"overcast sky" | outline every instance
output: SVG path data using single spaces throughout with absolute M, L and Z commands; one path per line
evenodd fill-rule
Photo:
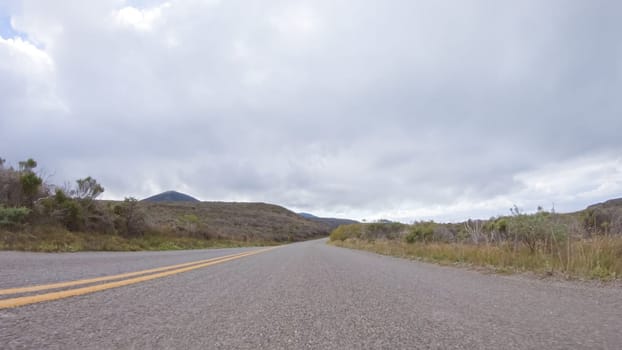
M 166 1 L 1 1 L 0 6 L 0 156 L 13 164 L 32 156 L 53 183 L 60 184 L 90 175 L 104 185 L 106 199 L 141 198 L 172 188 L 204 200 L 271 202 L 297 211 L 370 220 L 385 218 L 409 222 L 416 219 L 457 220 L 507 214 L 514 203 L 528 212 L 540 206 L 569 212 L 622 194 L 622 1 L 437 1 L 370 1 L 358 0 L 260 1 L 210 0 Z

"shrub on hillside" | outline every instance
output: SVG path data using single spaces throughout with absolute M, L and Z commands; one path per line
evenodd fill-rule
M 581 224 L 587 236 L 591 236 L 597 234 L 622 234 L 622 211 L 620 207 L 592 207 L 584 211 L 580 216 Z
M 484 223 L 482 230 L 485 236 L 486 236 L 489 243 L 505 241 L 508 237 L 508 217 L 493 217 Z
M 520 242 L 530 249 L 530 253 L 535 253 L 539 246 L 550 247 L 557 244 L 565 239 L 567 232 L 567 228 L 561 223 L 556 220 L 555 215 L 540 209 L 537 213 L 529 215 L 521 213 L 516 207 L 512 210 L 513 216 L 509 217 L 507 221 L 507 227 L 510 237 L 514 238 L 515 243 Z
M 71 231 L 90 231 L 109 232 L 114 231 L 114 225 L 112 215 L 108 209 L 96 204 L 92 201 L 93 197 L 89 195 L 85 196 L 76 194 L 76 190 L 65 190 L 57 188 L 54 195 L 40 200 L 37 207 L 40 216 L 52 221 L 60 224 Z
M 383 239 L 394 239 L 400 236 L 405 229 L 406 225 L 398 222 L 382 221 L 377 222 L 368 224 L 362 224 L 362 232 L 361 237 L 368 240 Z
M 32 159 L 19 162 L 19 167 L 17 170 L 12 167 L 4 167 L 5 160 L 0 158 L 0 193 L 0 202 L 11 207 L 19 207 L 24 206 L 32 208 L 34 202 L 47 194 L 47 190 L 43 185 L 43 180 L 32 170 L 37 167 L 37 162 Z
M 410 226 L 410 231 L 405 237 L 406 242 L 410 243 L 421 242 L 427 242 L 432 241 L 435 231 L 436 224 L 432 221 L 427 222 L 417 222 Z
M 14 228 L 23 224 L 31 211 L 30 209 L 23 207 L 8 207 L 0 206 L 0 227 Z
M 115 205 L 112 210 L 116 217 L 115 220 L 115 229 L 121 234 L 127 236 L 142 236 L 145 232 L 145 221 L 144 212 L 138 207 L 138 200 L 132 197 L 126 197 L 123 203 Z
M 85 224 L 85 214 L 81 205 L 75 200 L 67 196 L 63 190 L 57 189 L 53 198 L 45 202 L 51 216 L 55 218 L 69 230 L 76 231 L 84 228 Z
M 362 234 L 363 230 L 363 224 L 352 224 L 348 225 L 343 225 L 338 227 L 331 232 L 330 237 L 330 241 L 343 241 L 349 238 L 360 238 Z

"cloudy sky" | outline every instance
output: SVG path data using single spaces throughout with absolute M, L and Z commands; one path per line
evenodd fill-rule
M 415 1 L 315 0 L 303 1 L 245 0 L 95 1 L 1 0 L 0 5 L 0 156 L 13 164 L 30 156 L 37 160 L 50 182 L 60 184 L 90 175 L 104 185 L 107 199 L 140 198 L 172 188 L 204 200 L 259 201 L 279 204 L 298 211 L 371 220 L 385 218 L 408 222 L 417 219 L 453 220 L 507 214 L 513 204 L 532 212 L 538 205 L 563 211 L 582 209 L 589 204 L 622 195 L 622 3 L 618 1 Z

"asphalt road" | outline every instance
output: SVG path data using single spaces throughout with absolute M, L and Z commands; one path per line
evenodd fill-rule
M 285 349 L 622 349 L 622 289 L 618 287 L 601 287 L 569 282 L 556 282 L 516 276 L 487 275 L 478 272 L 415 262 L 328 246 L 322 240 L 295 244 L 162 278 L 80 296 L 0 310 L 0 349 Z M 257 248 L 170 252 L 47 254 L 0 252 L 0 289 L 108 275 L 204 259 L 256 249 Z

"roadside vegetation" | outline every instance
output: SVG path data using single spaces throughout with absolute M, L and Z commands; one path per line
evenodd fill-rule
M 569 278 L 582 278 L 608 280 L 620 278 L 622 274 L 622 203 L 612 201 L 607 203 L 591 207 L 578 213 L 560 214 L 539 209 L 534 214 L 525 214 L 515 207 L 511 209 L 510 215 L 482 220 L 470 220 L 460 223 L 441 224 L 430 221 L 416 222 L 412 224 L 384 223 L 357 224 L 338 227 L 330 234 L 330 243 L 338 246 L 366 250 L 382 254 L 439 263 L 484 267 L 503 273 L 531 271 L 545 275 L 559 275 Z
M 129 196 L 122 201 L 97 200 L 105 190 L 97 180 L 89 176 L 77 180 L 73 183 L 58 186 L 44 182 L 42 173 L 37 173 L 37 162 L 32 159 L 19 162 L 17 167 L 10 166 L 0 157 L 0 250 L 17 250 L 53 252 L 93 250 L 154 250 L 269 245 L 324 236 L 328 234 L 328 228 L 301 218 L 283 208 L 260 203 L 145 203 Z
M 153 250 L 171 250 L 217 248 L 263 246 L 282 244 L 282 242 L 270 241 L 245 241 L 222 239 L 204 239 L 193 237 L 188 237 L 166 234 L 151 233 L 135 237 L 127 237 L 122 235 L 93 232 L 73 232 L 57 227 L 39 227 L 36 229 L 24 232 L 0 231 L 0 250 L 9 250 L 43 252 L 66 252 L 89 251 L 130 251 Z

